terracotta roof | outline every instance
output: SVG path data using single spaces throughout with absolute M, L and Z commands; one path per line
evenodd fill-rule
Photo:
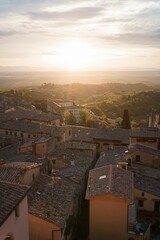
M 4 129 L 8 130 L 19 131 L 32 133 L 36 133 L 40 132 L 40 125 L 35 123 L 33 123 L 23 120 L 15 120 L 11 121 L 8 122 L 4 123 L 3 122 L 0 126 L 0 129 Z
M 6 163 L 17 162 L 32 162 L 41 163 L 43 162 L 42 158 L 37 157 L 35 154 L 30 154 L 32 153 L 26 154 L 27 153 L 23 154 L 17 154 L 17 148 L 21 146 L 18 144 L 13 144 L 11 145 L 6 147 L 2 149 L 0 149 L 0 159 L 3 159 Z
M 88 168 L 91 164 L 93 160 L 93 158 L 92 156 L 88 156 L 83 152 L 82 151 L 80 155 L 78 148 L 77 150 L 76 148 L 73 153 L 73 149 L 67 149 L 65 146 L 65 144 L 62 144 L 59 146 L 52 152 L 51 157 L 53 157 L 55 159 L 63 158 L 66 164 L 69 166 L 71 165 L 71 161 L 74 162 L 74 166 L 84 166 L 82 167 L 88 166 Z
M 18 131 L 30 133 L 37 133 L 46 134 L 54 136 L 60 136 L 65 132 L 65 128 L 63 127 L 51 126 L 41 125 L 38 123 L 33 123 L 26 120 L 11 120 L 13 121 L 4 122 L 6 123 L 1 123 L 0 128 L 1 129 L 11 130 L 14 131 Z
M 32 147 L 33 141 L 29 140 L 31 141 L 27 141 L 23 143 L 23 144 L 18 147 L 19 148 L 21 148 Z
M 23 109 L 15 109 L 14 111 L 10 111 L 6 113 L 0 113 L 0 116 L 1 122 L 4 122 L 12 120 L 21 119 L 25 119 L 38 121 L 42 121 L 46 122 L 54 120 L 60 118 L 60 116 L 58 115 L 56 115 L 48 113 L 41 113 L 37 111 L 33 110 Z
M 160 138 L 160 130 L 157 128 L 151 128 L 147 127 L 149 128 L 142 128 L 138 130 L 131 130 L 130 133 L 130 137 L 137 137 L 152 138 Z
M 72 128 L 72 140 L 75 141 L 93 142 L 93 138 L 96 131 L 96 129 L 95 128 L 81 127 L 75 126 L 71 126 Z
M 129 148 L 131 152 L 135 150 L 140 150 L 140 151 L 148 153 L 156 156 L 160 156 L 160 150 L 155 149 L 151 147 L 139 144 L 133 144 L 129 146 Z
M 4 181 L 14 183 L 21 183 L 23 182 L 23 178 L 27 170 L 37 167 L 41 166 L 41 164 L 28 162 L 14 162 L 12 163 L 4 164 L 0 166 L 0 181 Z
M 69 149 L 82 149 L 93 150 L 93 148 L 97 145 L 94 144 L 82 142 L 66 142 L 65 147 Z
M 118 129 L 106 128 L 101 129 L 103 128 L 99 129 L 97 129 L 95 135 L 94 134 L 94 139 L 102 140 L 106 140 L 117 141 L 121 143 L 122 144 L 129 144 L 129 131 L 128 129 L 124 129 L 116 128 Z
M 72 126 L 72 140 L 75 141 L 93 142 L 93 140 L 105 140 L 116 141 L 120 143 L 121 144 L 129 144 L 129 130 L 125 129 L 120 129 L 102 128 L 96 129 L 96 128 L 78 127 L 74 126 L 73 128 Z
M 153 178 L 159 180 L 160 180 L 160 169 L 151 168 L 140 164 L 133 163 L 133 165 L 130 169 L 131 171 L 135 173 L 144 176 L 142 175 L 147 176 L 150 178 Z
M 94 170 L 90 170 L 86 195 L 86 199 L 89 199 L 96 196 L 101 195 L 108 194 L 112 194 L 116 196 L 124 199 L 131 202 L 133 201 L 133 173 L 132 173 L 128 171 L 117 167 L 113 165 L 108 165 L 103 167 L 92 169 Z
M 96 164 L 96 167 L 100 167 L 111 164 L 116 165 L 117 165 L 118 162 L 124 158 L 125 154 L 125 153 L 128 149 L 128 148 L 124 146 L 125 147 L 117 147 L 114 149 L 108 150 L 104 152 L 102 152 Z
M 80 190 L 78 184 L 74 182 L 67 179 L 60 178 L 60 177 L 56 179 L 52 177 L 42 174 L 41 174 L 37 180 L 34 183 L 29 192 L 28 197 L 29 209 L 29 213 L 30 213 L 41 218 L 45 220 L 53 223 L 61 227 L 64 227 L 65 222 L 70 213 L 71 208 L 74 201 L 74 197 L 78 194 Z
M 22 183 L 23 179 L 23 177 L 25 174 L 26 170 L 22 169 L 21 169 L 10 167 L 7 168 L 2 166 L 0 166 L 0 179 L 1 181 L 5 181 L 15 183 Z
M 86 165 L 84 166 L 70 166 L 59 171 L 57 175 L 58 175 L 62 177 L 68 178 L 73 181 L 78 183 L 82 183 L 81 182 L 83 179 L 86 173 L 89 168 L 90 167 Z
M 60 127 L 53 126 L 52 128 L 51 135 L 56 137 L 60 137 L 61 136 L 65 133 L 67 126 L 58 126 Z M 69 126 L 68 127 L 69 129 Z
M 45 137 L 42 137 L 35 141 L 36 144 L 43 143 L 48 141 L 52 139 L 52 137 L 50 137 L 46 136 L 47 137 L 43 136 Z
M 135 174 L 134 179 L 134 187 L 145 192 L 152 194 L 156 196 L 160 197 L 160 180 L 157 180 L 150 177 L 144 176 L 139 174 Z
M 13 211 L 17 206 L 23 199 L 26 195 L 28 191 L 29 188 L 28 187 L 11 183 L 7 183 L 7 182 L 0 181 L 0 226 L 1 226 Z
M 13 168 L 27 170 L 35 168 L 40 166 L 43 165 L 39 163 L 27 162 L 11 162 L 13 163 L 3 164 L 1 167 L 8 169 L 9 168 Z

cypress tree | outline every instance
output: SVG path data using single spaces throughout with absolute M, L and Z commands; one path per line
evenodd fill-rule
M 126 129 L 131 129 L 130 118 L 129 117 L 129 113 L 127 109 L 125 109 L 123 115 L 123 119 L 121 124 L 121 128 Z

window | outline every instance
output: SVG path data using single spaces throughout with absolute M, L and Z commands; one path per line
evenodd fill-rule
M 33 182 L 35 179 L 35 174 L 33 172 L 32 177 Z
M 19 211 L 19 206 L 17 206 L 15 210 L 15 217 L 18 218 L 20 214 Z
M 144 142 L 146 140 L 144 138 L 138 137 L 137 140 L 137 142 Z
M 131 166 L 131 159 L 129 157 L 128 162 L 128 166 Z
M 136 160 L 135 158 L 136 162 L 140 162 L 140 155 L 136 155 Z
M 144 205 L 144 200 L 138 200 L 138 207 L 143 207 Z
M 31 137 L 29 133 L 28 136 L 29 139 Z
M 144 192 L 142 192 L 141 195 L 144 196 Z
M 12 135 L 12 132 L 10 130 L 10 135 Z
M 7 130 L 5 131 L 6 135 L 8 135 L 8 131 Z
M 17 132 L 15 132 L 14 134 L 15 138 L 17 136 Z
M 21 133 L 20 136 L 23 137 L 23 133 Z
M 160 202 L 158 201 L 157 200 L 154 204 L 154 212 L 160 212 Z
M 127 167 L 126 165 L 122 165 L 122 169 L 125 169 L 126 171 Z

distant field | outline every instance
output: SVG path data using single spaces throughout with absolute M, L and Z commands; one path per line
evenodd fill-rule
M 0 88 L 1 90 L 9 88 L 14 88 L 31 86 L 40 85 L 43 83 L 49 83 L 62 84 L 75 83 L 98 84 L 111 82 L 116 83 L 114 82 L 123 83 L 144 83 L 148 85 L 160 85 L 160 71 L 94 71 L 90 72 L 0 72 Z

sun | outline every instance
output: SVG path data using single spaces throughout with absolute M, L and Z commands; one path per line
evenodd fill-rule
M 90 62 L 92 58 L 92 50 L 88 43 L 84 41 L 77 39 L 70 39 L 60 44 L 58 47 L 59 56 L 61 64 L 66 68 L 71 70 L 75 70 L 84 69 L 88 67 Z
M 100 44 L 95 41 L 91 41 L 92 38 L 84 39 L 86 38 L 67 38 L 57 42 L 59 43 L 55 42 L 53 47 L 53 42 L 46 50 L 42 55 L 41 60 L 41 64 L 45 65 L 49 68 L 58 70 L 77 71 L 87 71 L 92 69 L 95 71 L 98 69 L 104 69 L 104 67 L 111 67 L 116 64 L 118 57 L 125 54 L 124 50 L 119 51 L 121 50 L 115 48 L 115 46 L 108 47 L 103 47 L 102 43 Z

